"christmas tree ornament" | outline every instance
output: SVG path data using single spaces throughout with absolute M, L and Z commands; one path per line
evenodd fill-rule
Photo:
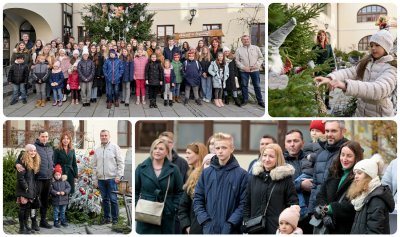
M 107 25 L 104 29 L 105 32 L 109 32 L 110 31 L 110 27 L 108 26 Z
M 140 17 L 140 21 L 143 22 L 145 20 L 145 16 L 141 15 Z

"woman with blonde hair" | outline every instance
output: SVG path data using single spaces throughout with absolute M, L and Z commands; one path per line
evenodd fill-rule
M 292 178 L 295 170 L 291 165 L 285 163 L 285 161 L 281 147 L 277 144 L 268 144 L 262 151 L 259 160 L 254 164 L 252 174 L 249 178 L 247 186 L 246 199 L 243 212 L 243 218 L 245 225 L 245 232 L 253 234 L 275 234 L 277 226 L 279 226 L 279 215 L 283 210 L 292 205 L 298 205 L 298 198 Z M 262 215 L 266 222 L 264 229 L 254 231 L 246 223 L 251 219 Z

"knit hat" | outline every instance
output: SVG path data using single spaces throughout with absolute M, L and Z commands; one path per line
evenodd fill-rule
M 317 129 L 321 131 L 324 135 L 325 133 L 325 125 L 322 120 L 312 120 L 310 124 L 310 126 L 309 130 L 313 129 Z
M 229 48 L 226 46 L 223 47 L 223 52 L 230 52 L 231 51 L 230 48 Z
M 64 52 L 65 53 L 66 52 L 65 49 L 59 49 L 59 52 Z
M 110 49 L 109 52 L 109 54 L 114 53 L 112 54 L 116 55 L 116 51 L 114 49 Z
M 36 147 L 32 144 L 28 144 L 25 146 L 25 150 L 28 151 L 32 150 L 36 150 Z
M 354 168 L 353 169 L 354 171 L 359 170 L 365 173 L 373 179 L 377 177 L 379 175 L 380 177 L 383 173 L 383 169 L 384 165 L 383 159 L 380 154 L 375 154 L 369 159 L 364 159 L 355 164 Z
M 54 169 L 54 174 L 57 173 L 63 174 L 62 173 L 62 166 L 61 168 L 60 164 L 57 164 Z
M 56 61 L 53 65 L 54 66 L 60 67 L 60 61 Z
M 80 54 L 78 49 L 76 49 L 73 51 L 73 55 L 77 54 L 78 56 Z
M 298 205 L 293 205 L 287 208 L 282 211 L 279 217 L 279 223 L 282 219 L 283 220 L 287 222 L 295 229 L 297 228 L 299 219 L 300 217 L 300 206 Z
M 82 53 L 82 55 L 87 54 L 89 55 L 89 51 L 87 47 L 84 47 Z
M 373 35 L 371 37 L 369 41 L 370 43 L 373 42 L 378 44 L 388 53 L 390 53 L 393 47 L 393 42 L 394 40 L 392 35 L 389 31 L 385 30 L 381 30 L 379 31 Z

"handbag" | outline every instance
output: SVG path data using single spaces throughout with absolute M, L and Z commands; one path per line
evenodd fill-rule
M 250 219 L 245 223 L 246 231 L 248 233 L 256 233 L 264 229 L 265 229 L 266 225 L 266 217 L 265 219 L 266 212 L 268 208 L 271 197 L 276 184 L 274 184 L 274 185 L 269 196 L 267 204 L 264 211 L 263 215 L 258 216 Z
M 168 183 L 167 188 L 165 193 L 164 202 L 160 203 L 160 202 L 151 201 L 142 199 L 139 196 L 139 199 L 136 205 L 135 212 L 135 220 L 137 221 L 155 225 L 161 226 L 162 216 L 163 211 L 169 188 L 170 182 L 170 175 L 168 178 Z

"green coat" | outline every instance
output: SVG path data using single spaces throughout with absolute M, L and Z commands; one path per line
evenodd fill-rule
M 172 164 L 166 157 L 159 177 L 157 178 L 153 169 L 151 158 L 148 158 L 136 168 L 135 175 L 135 206 L 140 196 L 140 198 L 153 201 L 163 202 L 168 183 L 168 177 L 170 177 L 170 183 L 163 213 L 161 226 L 153 225 L 141 222 L 137 222 L 136 231 L 139 234 L 174 234 L 175 228 L 175 217 L 183 191 L 182 187 L 183 185 L 181 174 L 177 166 Z
M 56 149 L 54 152 L 54 165 L 59 164 L 61 165 L 63 174 L 67 175 L 67 180 L 71 187 L 71 192 L 69 193 L 73 194 L 75 190 L 74 189 L 75 184 L 74 183 L 74 178 L 77 178 L 78 174 L 78 170 L 76 161 L 76 157 L 74 149 L 69 150 L 67 155 L 64 149 Z

